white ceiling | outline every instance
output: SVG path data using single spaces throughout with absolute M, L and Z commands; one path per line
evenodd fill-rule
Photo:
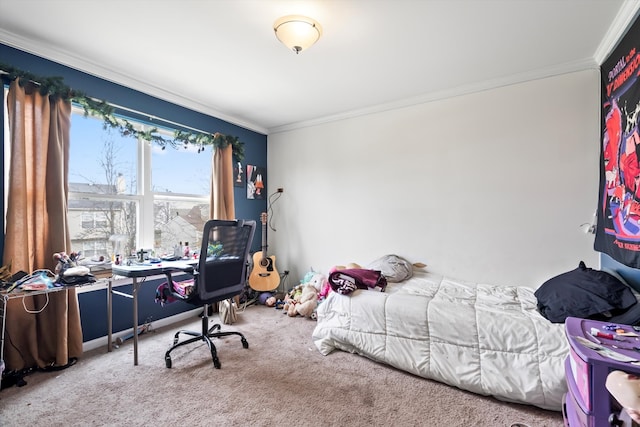
M 639 0 L 129 0 L 0 0 L 0 42 L 265 134 L 346 117 L 398 107 L 598 66 L 637 13 Z M 278 17 L 290 14 L 305 14 L 319 21 L 325 33 L 316 45 L 296 56 L 275 39 L 272 24 Z

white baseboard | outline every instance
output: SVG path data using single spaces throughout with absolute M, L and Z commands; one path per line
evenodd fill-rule
M 151 322 L 152 329 L 159 328 L 179 322 L 197 316 L 202 310 L 202 308 L 197 308 L 192 310 L 191 310 Z M 83 343 L 83 351 L 88 351 L 102 347 L 107 347 L 107 337 L 106 335 L 102 337 L 94 339 Z M 114 333 L 112 338 L 114 342 L 117 337 L 127 335 L 133 332 L 133 327 L 125 330 L 120 331 L 116 334 Z

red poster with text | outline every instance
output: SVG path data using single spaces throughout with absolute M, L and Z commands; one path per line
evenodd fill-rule
M 602 107 L 599 206 L 597 212 L 597 222 L 594 249 L 607 254 L 617 261 L 630 267 L 640 268 L 640 136 L 638 124 L 640 113 L 640 25 L 637 19 L 601 67 Z

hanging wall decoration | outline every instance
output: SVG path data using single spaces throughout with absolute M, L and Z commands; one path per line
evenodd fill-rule
M 247 199 L 265 199 L 266 183 L 266 169 L 263 167 L 252 165 L 247 165 L 247 171 L 246 175 L 247 185 Z
M 601 67 L 601 129 L 600 182 L 596 232 L 594 249 L 607 254 L 617 261 L 630 267 L 640 268 L 640 138 L 638 122 L 640 111 L 640 82 L 638 75 L 640 68 L 640 24 L 637 19 Z
M 240 161 L 236 161 L 235 163 L 234 161 L 233 176 L 234 186 L 237 187 L 243 187 L 245 184 L 245 175 L 242 164 Z

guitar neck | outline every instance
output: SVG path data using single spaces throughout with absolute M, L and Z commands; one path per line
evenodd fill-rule
M 263 223 L 262 228 L 262 253 L 263 261 L 267 256 L 267 230 L 266 223 Z
M 268 213 L 264 212 L 261 214 L 262 232 L 262 259 L 263 263 L 266 260 L 267 256 L 267 246 L 268 248 L 267 241 L 267 214 Z

